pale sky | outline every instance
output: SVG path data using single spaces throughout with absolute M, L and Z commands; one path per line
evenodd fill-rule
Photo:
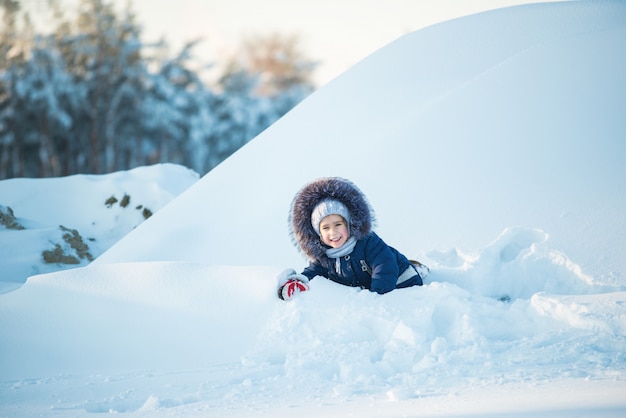
M 139 22 L 142 26 L 145 40 L 156 40 L 164 37 L 177 52 L 185 41 L 202 36 L 206 40 L 195 52 L 208 62 L 218 62 L 221 55 L 236 49 L 242 37 L 275 33 L 299 36 L 303 53 L 310 59 L 319 62 L 315 75 L 316 84 L 322 85 L 343 72 L 360 60 L 406 33 L 446 20 L 486 10 L 526 3 L 535 3 L 539 0 L 199 0 L 131 0 Z M 128 0 L 114 0 L 122 8 Z

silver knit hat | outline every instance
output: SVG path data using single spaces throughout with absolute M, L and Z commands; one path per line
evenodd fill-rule
M 318 235 L 320 235 L 320 222 L 327 216 L 335 214 L 343 217 L 349 225 L 350 223 L 350 215 L 346 206 L 338 200 L 330 199 L 324 199 L 315 206 L 311 214 L 311 224 Z

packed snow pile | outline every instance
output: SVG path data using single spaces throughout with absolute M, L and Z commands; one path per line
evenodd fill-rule
M 622 2 L 596 1 L 541 4 L 503 9 L 454 20 L 409 34 L 369 57 L 320 90 L 85 267 L 31 277 L 20 289 L 0 295 L 0 416 L 90 416 L 97 413 L 118 413 L 128 417 L 227 416 L 369 416 L 373 417 L 496 416 L 620 417 L 626 414 L 626 182 L 626 121 L 622 114 L 626 106 L 626 5 Z M 349 178 L 365 193 L 377 214 L 377 232 L 391 245 L 431 266 L 425 285 L 378 295 L 315 278 L 308 291 L 287 302 L 277 299 L 275 276 L 286 267 L 302 268 L 305 263 L 287 235 L 287 213 L 292 198 L 303 184 L 323 175 Z M 11 205 L 17 222 L 32 218 L 25 209 Z

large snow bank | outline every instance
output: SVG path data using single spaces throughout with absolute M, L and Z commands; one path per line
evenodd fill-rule
M 105 253 L 98 262 L 173 260 L 242 265 L 298 265 L 303 262 L 287 238 L 286 215 L 291 199 L 301 186 L 315 177 L 337 175 L 352 179 L 368 196 L 379 217 L 379 234 L 412 256 L 422 256 L 428 249 L 458 247 L 472 252 L 485 246 L 508 226 L 538 227 L 549 233 L 551 244 L 585 267 L 594 276 L 625 278 L 626 269 L 626 166 L 622 161 L 626 151 L 626 93 L 626 56 L 623 51 L 626 30 L 623 2 L 569 2 L 502 9 L 440 24 L 407 35 L 364 60 L 312 96 L 203 179 L 184 196 Z

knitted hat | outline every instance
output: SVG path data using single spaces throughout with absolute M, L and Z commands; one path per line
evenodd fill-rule
M 320 235 L 320 223 L 325 217 L 334 214 L 342 216 L 349 225 L 350 221 L 350 215 L 346 206 L 338 200 L 330 199 L 324 199 L 315 206 L 311 214 L 311 224 L 318 235 Z

